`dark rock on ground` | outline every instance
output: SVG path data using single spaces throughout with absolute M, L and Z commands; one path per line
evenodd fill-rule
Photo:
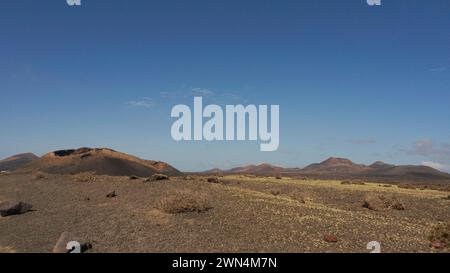
M 153 175 L 149 178 L 144 181 L 147 182 L 151 182 L 156 181 L 169 180 L 169 177 L 167 175 L 161 174 L 155 174 Z
M 324 241 L 328 242 L 329 243 L 337 243 L 338 241 L 337 237 L 333 235 L 327 234 L 328 235 L 324 235 Z
M 33 205 L 29 204 L 19 201 L 7 201 L 0 203 L 0 216 L 4 217 L 8 216 L 15 215 L 23 214 L 31 210 L 32 206 Z
M 116 192 L 114 191 L 109 193 L 105 196 L 108 198 L 113 198 L 117 196 Z
M 430 231 L 428 238 L 429 239 L 431 243 L 431 247 L 437 249 L 442 249 L 450 246 L 450 221 L 446 222 L 441 222 L 434 225 L 433 226 Z
M 441 241 L 433 241 L 432 243 L 431 241 L 431 245 L 430 243 L 431 248 L 440 250 L 441 249 L 445 249 L 447 246 L 447 244 Z

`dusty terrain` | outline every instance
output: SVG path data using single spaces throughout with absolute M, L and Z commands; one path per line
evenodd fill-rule
M 33 210 L 24 214 L 0 218 L 0 252 L 51 252 L 61 233 L 69 231 L 91 242 L 93 247 L 89 252 L 370 252 L 365 248 L 369 241 L 381 242 L 382 252 L 449 252 L 448 248 L 438 250 L 431 248 L 428 236 L 433 225 L 450 220 L 450 207 L 449 192 L 424 189 L 406 189 L 373 183 L 357 184 L 328 180 L 308 180 L 288 178 L 277 179 L 273 177 L 259 178 L 246 175 L 225 176 L 208 181 L 207 177 L 172 178 L 168 180 L 146 182 L 142 179 L 91 175 L 87 174 L 63 175 L 37 173 L 31 174 L 5 174 L 0 176 L 0 200 L 14 199 L 33 204 Z M 389 209 L 373 210 L 363 207 L 367 194 L 382 196 L 394 196 L 405 210 Z M 324 241 L 326 235 L 338 238 L 336 243 Z M 114 191 L 117 196 L 110 198 L 105 196 Z

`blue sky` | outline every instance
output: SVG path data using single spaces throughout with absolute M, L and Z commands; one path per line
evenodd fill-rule
M 450 171 L 450 2 L 446 0 L 382 0 L 382 7 L 369 7 L 365 0 L 251 1 L 206 1 L 198 0 L 168 1 L 82 0 L 82 7 L 70 7 L 62 0 L 44 1 L 16 0 L 2 2 L 0 10 L 0 157 L 30 151 L 40 155 L 52 150 L 80 147 L 108 147 L 145 158 L 166 161 L 183 170 L 202 170 L 215 167 L 226 168 L 244 164 L 265 162 L 292 167 L 320 161 L 330 156 L 347 157 L 356 162 L 368 164 L 377 160 L 398 164 L 426 164 Z M 220 104 L 280 104 L 280 149 L 276 152 L 260 152 L 258 142 L 174 142 L 170 135 L 172 106 L 182 103 L 192 105 L 194 95 L 204 94 L 204 100 Z

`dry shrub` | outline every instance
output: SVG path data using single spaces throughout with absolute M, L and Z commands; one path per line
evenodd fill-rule
M 36 180 L 42 180 L 47 178 L 47 174 L 43 172 L 39 171 L 34 173 L 33 174 L 33 179 Z
M 212 183 L 219 183 L 219 181 L 220 183 L 219 178 L 215 177 L 211 177 L 207 179 L 207 182 Z
M 271 190 L 270 193 L 275 196 L 277 196 L 281 194 L 282 193 L 278 190 Z
M 377 211 L 390 209 L 399 210 L 404 210 L 405 208 L 404 206 L 396 197 L 388 195 L 378 194 L 369 194 L 365 196 L 363 203 L 363 207 L 364 207 L 371 210 Z
M 432 244 L 433 245 L 439 245 L 443 247 L 449 247 L 450 245 L 450 221 L 446 222 L 441 222 L 437 224 L 433 225 L 433 226 L 430 231 L 428 238 Z
M 72 175 L 72 177 L 73 181 L 77 182 L 81 182 L 85 183 L 90 182 L 95 182 L 97 179 L 96 175 L 93 173 L 87 172 L 83 172 L 85 173 L 80 173 Z
M 413 186 L 408 184 L 401 184 L 397 186 L 399 187 L 398 188 L 406 189 L 410 189 L 414 190 L 417 188 Z
M 206 211 L 212 208 L 207 198 L 203 194 L 186 190 L 182 191 L 176 191 L 160 198 L 156 204 L 156 208 L 164 212 L 172 214 L 192 212 L 196 212 L 198 213 Z
M 11 253 L 16 253 L 16 250 L 14 248 L 10 247 L 4 247 L 0 246 L 0 253 L 4 254 Z
M 303 193 L 299 192 L 294 192 L 290 194 L 290 196 L 292 199 L 301 203 L 304 204 L 306 203 L 306 199 L 307 199 L 304 195 Z
M 341 184 L 342 185 L 364 185 L 366 184 L 362 181 L 358 181 L 360 180 L 353 181 L 345 180 L 346 181 L 342 181 Z

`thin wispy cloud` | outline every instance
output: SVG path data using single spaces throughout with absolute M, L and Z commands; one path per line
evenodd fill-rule
M 148 97 L 141 99 L 142 100 L 138 100 L 130 101 L 126 102 L 126 105 L 130 108 L 150 108 L 154 106 L 156 106 L 155 105 L 154 101 L 150 98 L 146 98 Z
M 439 152 L 437 149 L 436 144 L 433 140 L 429 139 L 423 139 L 416 141 L 412 146 L 406 149 L 403 151 L 410 155 L 422 156 L 426 157 L 434 155 Z
M 230 103 L 239 104 L 243 104 L 248 101 L 236 93 L 229 92 L 217 91 L 212 89 L 200 87 L 191 87 L 184 91 L 163 91 L 159 93 L 161 99 L 165 100 L 186 99 L 190 99 L 194 97 L 198 97 L 200 96 L 212 103 L 223 104 Z
M 411 147 L 404 149 L 399 149 L 402 151 L 410 155 L 434 158 L 437 158 L 441 160 L 450 160 L 450 143 L 441 142 L 441 143 L 434 141 L 430 139 L 422 139 L 413 143 Z
M 366 145 L 375 144 L 376 142 L 376 140 L 372 138 L 357 138 L 359 139 L 354 139 L 351 141 L 353 144 L 360 145 Z
M 436 73 L 441 73 L 446 71 L 450 69 L 450 66 L 442 66 L 440 67 L 435 67 L 430 69 L 431 72 Z
M 216 95 L 215 92 L 209 89 L 203 88 L 191 88 L 191 95 L 196 96 L 211 97 Z
M 437 162 L 429 161 L 422 161 L 422 165 L 430 167 L 444 172 L 449 172 L 450 170 L 450 164 L 445 164 Z
M 423 158 L 422 164 L 446 172 L 450 171 L 450 144 L 443 142 L 437 142 L 430 139 L 422 139 L 418 140 L 411 145 L 411 147 L 405 149 L 401 147 L 400 151 L 409 155 L 414 156 L 418 156 Z

